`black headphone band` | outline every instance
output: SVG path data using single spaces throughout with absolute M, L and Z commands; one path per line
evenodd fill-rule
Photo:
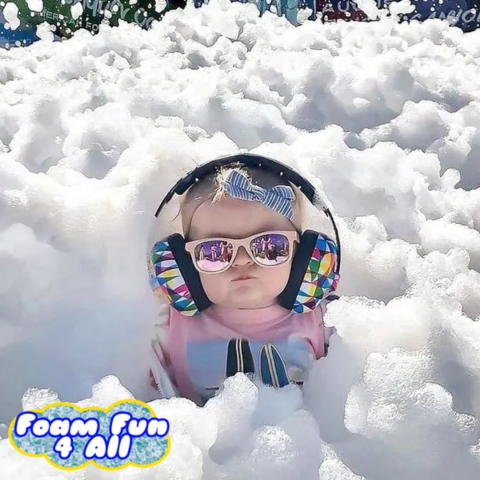
M 157 209 L 155 215 L 157 217 L 168 202 L 172 199 L 175 194 L 181 195 L 201 179 L 213 174 L 217 169 L 238 163 L 245 167 L 258 168 L 264 168 L 284 178 L 298 188 L 312 204 L 315 208 L 320 209 L 315 202 L 321 200 L 315 188 L 311 183 L 293 169 L 273 159 L 259 155 L 253 154 L 237 154 L 216 159 L 199 166 L 192 170 L 185 176 L 178 181 L 167 193 Z M 338 250 L 336 271 L 338 274 L 340 270 L 341 254 L 341 249 L 340 240 L 337 227 L 329 208 L 322 204 L 321 209 L 327 216 L 332 223 L 335 235 L 335 239 Z

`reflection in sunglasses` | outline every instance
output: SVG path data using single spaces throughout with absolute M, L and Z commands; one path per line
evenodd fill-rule
M 290 240 L 284 234 L 272 233 L 254 237 L 249 244 L 244 245 L 250 255 L 256 263 L 262 266 L 274 266 L 283 264 L 290 258 Z M 232 243 L 221 239 L 209 239 L 197 244 L 194 250 L 194 256 L 196 265 L 199 270 L 206 272 L 219 272 L 229 267 L 232 262 L 234 251 L 234 247 Z

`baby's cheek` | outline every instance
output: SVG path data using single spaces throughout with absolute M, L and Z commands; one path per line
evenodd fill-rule
M 268 291 L 271 295 L 276 296 L 280 294 L 285 288 L 288 282 L 291 267 L 288 265 L 283 266 L 279 266 L 274 268 L 266 268 L 263 280 L 264 285 L 268 288 Z
M 200 279 L 205 292 L 210 300 L 215 304 L 221 303 L 224 297 L 224 289 L 225 283 L 226 282 L 222 281 L 223 274 L 210 275 L 200 274 Z

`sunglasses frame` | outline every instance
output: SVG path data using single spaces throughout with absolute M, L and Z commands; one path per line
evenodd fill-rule
M 295 230 L 281 231 L 273 230 L 258 233 L 241 239 L 234 239 L 226 237 L 212 237 L 191 241 L 185 242 L 185 249 L 190 255 L 195 268 L 198 272 L 206 274 L 215 274 L 222 273 L 229 269 L 233 264 L 237 256 L 239 247 L 243 246 L 245 250 L 254 263 L 262 267 L 268 268 L 283 265 L 289 261 L 292 257 L 294 244 L 295 242 L 299 243 L 300 237 L 299 233 Z M 250 247 L 251 241 L 255 238 L 273 235 L 282 235 L 286 237 L 289 243 L 289 247 L 288 256 L 286 260 L 280 264 L 276 265 L 265 265 L 260 263 L 256 260 Z M 200 269 L 195 258 L 195 248 L 202 243 L 212 241 L 220 242 L 225 241 L 233 245 L 232 257 L 229 263 L 223 268 L 217 271 L 207 271 Z

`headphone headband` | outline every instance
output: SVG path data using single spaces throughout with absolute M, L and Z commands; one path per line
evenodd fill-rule
M 231 155 L 210 161 L 195 168 L 177 182 L 165 196 L 156 211 L 155 217 L 157 217 L 168 202 L 172 199 L 175 194 L 180 195 L 184 193 L 192 186 L 200 180 L 215 172 L 218 168 L 229 166 L 235 163 L 238 163 L 245 167 L 258 168 L 263 168 L 282 177 L 300 189 L 300 190 L 316 209 L 320 209 L 316 202 L 321 200 L 314 186 L 306 179 L 290 167 L 273 159 L 259 155 L 257 154 L 241 154 Z M 330 220 L 334 229 L 338 251 L 336 271 L 339 274 L 341 257 L 340 239 L 335 221 L 328 207 L 322 204 L 321 208 Z

